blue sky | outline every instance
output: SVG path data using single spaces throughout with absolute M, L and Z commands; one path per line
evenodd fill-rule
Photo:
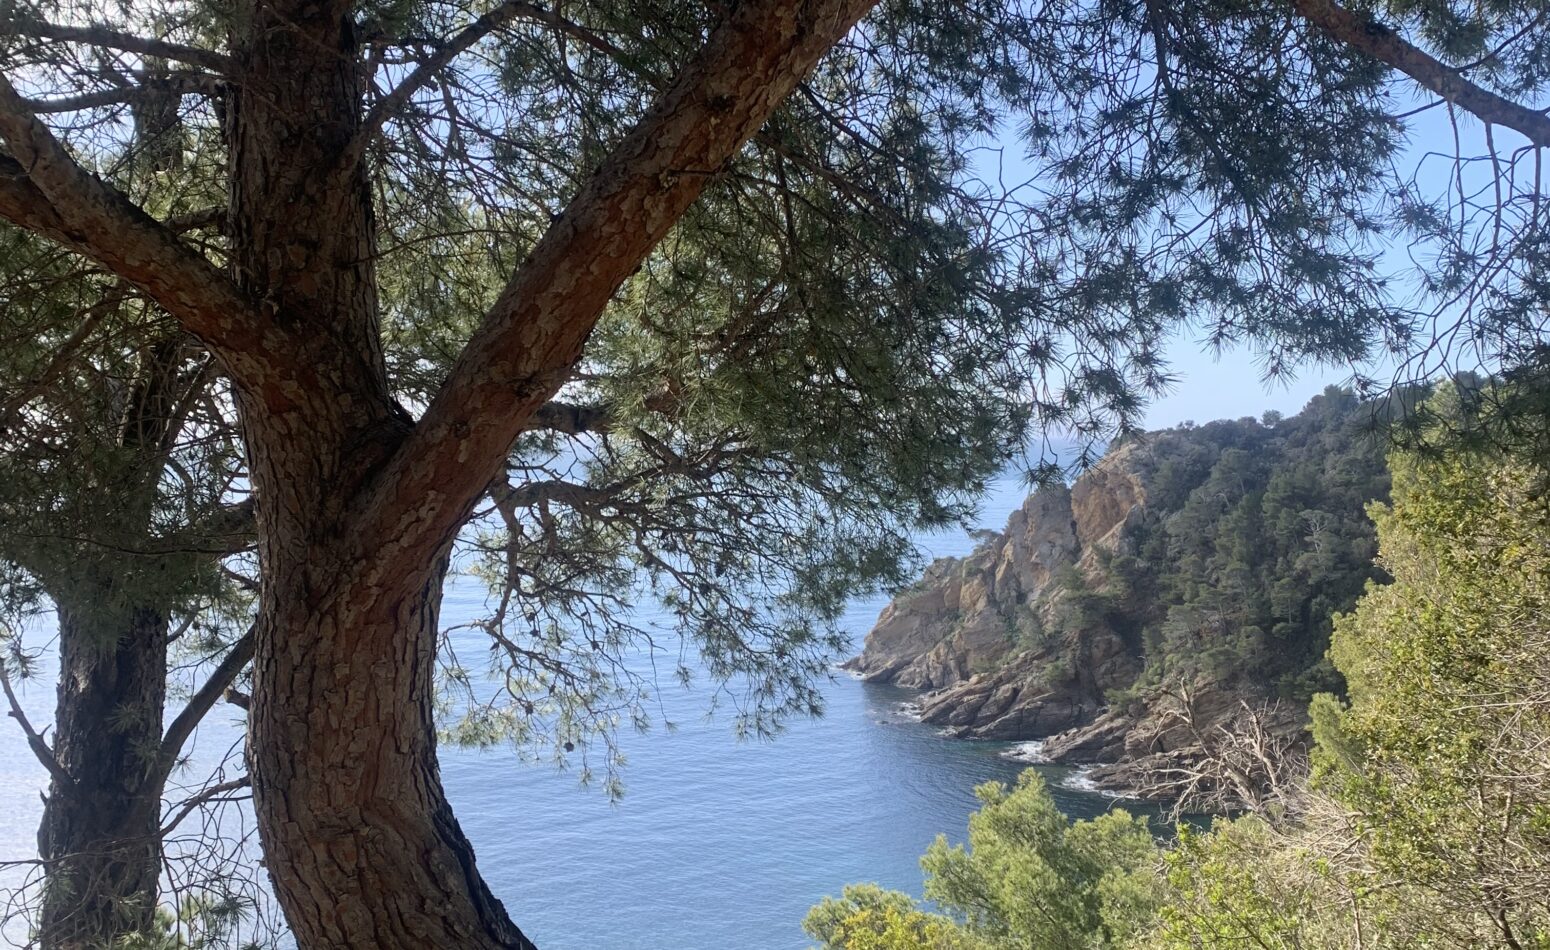
M 1177 331 L 1166 348 L 1166 359 L 1177 382 L 1169 393 L 1152 401 L 1145 414 L 1144 426 L 1151 430 L 1185 423 L 1257 416 L 1270 409 L 1292 415 L 1329 385 L 1350 384 L 1356 367 L 1308 364 L 1298 367 L 1293 374 L 1269 382 L 1263 378 L 1263 360 L 1248 346 L 1215 354 L 1201 342 L 1205 332 L 1187 326 Z M 1488 201 L 1493 187 L 1500 187 L 1499 174 L 1506 165 L 1472 161 L 1455 168 L 1453 156 L 1486 156 L 1492 151 L 1483 126 L 1471 116 L 1436 108 L 1414 111 L 1437 100 L 1396 75 L 1392 108 L 1397 113 L 1413 113 L 1406 120 L 1408 142 L 1396 159 L 1396 168 L 1430 195 L 1448 195 L 1451 209 L 1460 192 Z M 1385 241 L 1378 246 L 1381 266 L 1391 281 L 1396 302 L 1426 311 L 1440 305 L 1419 293 L 1419 275 L 1430 267 L 1426 251 L 1414 256 L 1404 242 Z M 1029 178 L 1035 174 L 1016 135 L 1007 132 L 980 159 L 1003 167 L 983 169 L 986 180 Z M 1473 370 L 1495 366 L 1470 349 L 1445 347 L 1426 361 L 1424 375 L 1435 377 L 1460 369 Z M 1521 135 L 1498 127 L 1494 144 L 1499 157 L 1532 155 Z M 1358 368 L 1382 383 L 1395 368 L 1392 356 Z M 1440 304 L 1445 324 L 1458 317 L 1456 306 Z
M 1197 332 L 1187 330 L 1175 336 L 1166 353 L 1177 383 L 1170 393 L 1154 401 L 1147 409 L 1145 427 L 1151 429 L 1170 427 L 1188 421 L 1198 422 L 1260 415 L 1271 408 L 1289 416 L 1295 413 L 1328 385 L 1346 383 L 1352 375 L 1348 369 L 1309 365 L 1301 368 L 1293 377 L 1264 381 L 1262 365 L 1253 351 L 1244 347 L 1214 355 L 1199 341 Z

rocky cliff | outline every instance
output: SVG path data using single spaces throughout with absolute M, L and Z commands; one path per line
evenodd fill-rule
M 1076 561 L 1082 551 L 1073 520 L 1072 491 L 1059 487 L 1036 492 L 1011 516 L 1004 532 L 984 538 L 977 550 L 965 559 L 945 558 L 930 564 L 920 582 L 888 604 L 866 641 L 865 651 L 850 666 L 868 679 L 894 682 L 907 687 L 930 689 L 946 687 L 999 667 L 1016 645 L 1018 607 L 1035 601 L 1049 588 L 1057 570 Z
M 1054 763 L 1107 763 L 1092 775 L 1103 787 L 1157 797 L 1147 773 L 1199 753 L 1200 737 L 1249 705 L 1271 710 L 1267 728 L 1281 738 L 1298 732 L 1307 692 L 1331 687 L 1323 655 L 1330 611 L 1347 609 L 1372 573 L 1371 529 L 1361 507 L 1387 490 L 1381 452 L 1351 435 L 1356 400 L 1332 390 L 1292 420 L 1243 420 L 1153 433 L 1123 442 L 1071 484 L 1037 490 L 1010 518 L 1004 532 L 987 533 L 971 556 L 933 562 L 920 580 L 889 603 L 849 667 L 866 679 L 922 689 L 921 719 L 959 738 L 1043 740 L 1043 753 Z M 1195 721 L 1185 729 L 1162 694 L 1174 686 L 1188 693 Z
M 922 721 L 946 727 L 961 738 L 1016 739 L 1047 736 L 1091 722 L 1105 706 L 1105 691 L 1129 686 L 1141 670 L 1140 658 L 1121 633 L 1101 621 L 1066 627 L 1058 638 L 1039 635 L 1055 626 L 1068 597 L 1059 580 L 1064 573 L 1098 574 L 1101 555 L 1125 549 L 1128 527 L 1145 507 L 1147 476 L 1157 443 L 1130 443 L 1110 453 L 1069 487 L 1049 486 L 1034 493 L 1011 516 L 1004 532 L 988 536 L 968 558 L 936 560 L 916 585 L 890 602 L 866 639 L 864 651 L 847 666 L 865 679 L 930 690 L 922 703 Z

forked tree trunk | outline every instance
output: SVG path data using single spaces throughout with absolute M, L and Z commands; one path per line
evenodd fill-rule
M 262 579 L 250 719 L 250 761 L 256 814 L 277 896 L 303 949 L 531 947 L 482 882 L 440 787 L 430 706 L 438 598 L 448 548 L 527 422 L 568 378 L 607 302 L 731 157 L 874 0 L 747 0 L 730 6 L 701 51 L 569 203 L 497 298 L 421 420 L 414 425 L 391 399 L 378 329 L 371 201 L 360 157 L 365 79 L 348 0 L 238 0 L 230 14 L 227 124 L 232 282 L 215 272 L 208 261 L 77 165 L 0 76 L 0 131 L 11 157 L 0 180 L 0 208 L 9 219 L 89 255 L 154 298 L 219 359 L 234 385 L 255 497 Z M 506 5 L 544 20 L 541 7 Z
M 80 950 L 111 946 L 127 935 L 147 933 L 152 927 L 162 863 L 159 835 L 160 803 L 166 772 L 157 754 L 161 740 L 166 678 L 167 618 L 155 609 L 135 608 L 126 617 L 100 614 L 101 604 L 59 604 L 61 671 L 53 741 L 55 758 L 72 780 L 67 784 L 56 777 L 50 787 L 39 832 L 40 855 L 46 863 L 45 891 L 40 916 L 39 940 L 44 950 Z
M 232 160 L 231 228 L 239 278 L 251 292 L 308 335 L 317 384 L 306 391 L 242 392 L 239 400 L 256 497 L 263 574 L 253 673 L 249 759 L 258 821 L 274 891 L 302 948 L 532 948 L 475 872 L 473 854 L 441 792 L 431 700 L 444 552 L 423 551 L 415 563 L 380 564 L 345 554 L 357 513 L 351 505 L 410 428 L 389 394 L 378 336 L 372 210 L 362 168 L 338 173 L 338 159 L 359 127 L 363 89 L 347 6 L 282 0 L 256 4 L 232 44 L 242 64 L 227 131 Z
M 262 576 L 248 752 L 257 818 L 275 892 L 303 949 L 532 948 L 484 883 L 440 786 L 431 703 L 440 592 L 450 543 L 529 417 L 562 384 L 608 299 L 694 199 L 706 180 L 699 170 L 724 164 L 816 61 L 870 5 L 870 0 L 769 1 L 740 4 L 660 104 L 622 143 L 514 277 L 418 426 L 392 400 L 379 341 L 370 196 L 362 164 L 348 162 L 359 136 L 364 91 L 348 4 L 334 0 L 253 0 L 231 42 L 235 70 L 227 129 L 232 181 L 229 229 L 238 282 L 274 318 L 275 328 L 236 364 L 250 381 L 236 389 L 255 494 Z M 306 340 L 302 356 L 286 338 Z

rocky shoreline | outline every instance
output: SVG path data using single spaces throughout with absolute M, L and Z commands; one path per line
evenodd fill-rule
M 1081 591 L 1106 590 L 1109 564 L 1116 556 L 1134 554 L 1133 529 L 1146 511 L 1151 474 L 1179 436 L 1169 431 L 1118 446 L 1071 485 L 1044 487 L 1029 497 L 1000 533 L 986 532 L 973 554 L 934 561 L 917 584 L 899 594 L 882 612 L 861 653 L 844 666 L 865 680 L 921 689 L 919 719 L 953 738 L 1040 742 L 1039 755 L 1050 764 L 1088 767 L 1084 774 L 1096 791 L 1128 798 L 1167 802 L 1175 790 L 1158 777 L 1173 774 L 1206 755 L 1205 737 L 1246 706 L 1245 689 L 1202 677 L 1183 685 L 1190 707 L 1182 720 L 1177 695 L 1137 689 L 1144 667 L 1142 646 L 1121 618 L 1082 614 Z M 1292 742 L 1305 731 L 1302 713 L 1289 707 L 1271 712 L 1269 729 Z

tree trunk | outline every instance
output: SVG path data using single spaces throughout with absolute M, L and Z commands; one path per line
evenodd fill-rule
M 359 127 L 363 87 L 347 5 L 279 0 L 255 4 L 233 44 L 242 65 L 227 131 L 232 161 L 231 221 L 239 280 L 297 333 L 306 336 L 316 385 L 238 394 L 257 505 L 262 581 L 255 650 L 249 760 L 258 824 L 275 893 L 302 948 L 532 948 L 476 873 L 473 854 L 443 795 L 435 752 L 432 682 L 445 551 L 424 551 L 413 562 L 384 565 L 343 553 L 357 515 L 351 503 L 401 443 L 411 424 L 390 396 L 380 347 L 374 269 L 375 233 L 364 167 L 341 168 L 340 160 Z
M 303 948 L 531 947 L 481 881 L 440 788 L 430 703 L 439 596 L 449 546 L 528 420 L 565 383 L 607 302 L 731 157 L 874 0 L 751 0 L 731 5 L 701 51 L 577 194 L 509 280 L 417 425 L 392 400 L 379 338 L 370 193 L 359 151 L 366 80 L 348 0 L 238 0 L 230 16 L 226 122 L 231 281 L 215 271 L 209 261 L 78 164 L 0 76 L 0 134 L 12 159 L 0 179 L 0 209 L 10 219 L 90 256 L 150 295 L 218 358 L 234 384 L 256 504 L 262 581 L 255 644 L 250 760 L 257 818 L 277 896 Z
M 161 870 L 160 803 L 166 771 L 159 759 L 166 682 L 167 617 L 155 609 L 137 608 L 108 617 L 94 612 L 100 605 L 58 603 L 61 663 L 53 753 L 72 782 L 52 781 L 39 834 L 40 855 L 47 864 L 39 936 L 44 950 L 79 950 L 109 946 L 123 936 L 148 932 L 153 922 Z
M 258 518 L 262 587 L 255 645 L 249 760 L 257 819 L 275 892 L 301 948 L 532 948 L 481 879 L 440 786 L 431 703 L 440 595 L 449 547 L 528 417 L 561 386 L 607 301 L 705 185 L 698 169 L 718 168 L 748 139 L 795 83 L 870 5 L 870 0 L 750 3 L 738 7 L 662 101 L 618 147 L 508 285 L 435 402 L 416 427 L 392 399 L 379 342 L 371 201 L 363 163 L 350 161 L 361 128 L 364 87 L 348 4 L 337 0 L 252 0 L 231 43 L 235 68 L 226 130 L 232 183 L 229 222 L 238 283 L 274 320 L 259 354 L 238 353 L 243 361 L 277 367 L 281 375 L 236 387 Z
M 415 568 L 413 589 L 399 595 L 378 584 L 389 573 L 379 564 L 334 564 L 340 584 L 315 611 L 300 603 L 260 625 L 252 718 L 252 759 L 268 864 L 290 924 L 301 947 L 412 948 L 532 948 L 475 870 L 474 856 L 443 794 L 436 757 L 432 708 L 433 664 L 444 559 L 429 569 Z
M 169 610 L 119 578 L 125 566 L 90 550 L 82 552 L 67 576 L 53 576 L 47 585 L 58 612 L 60 667 L 55 716 L 54 758 L 71 780 L 53 778 L 39 832 L 40 854 L 46 863 L 39 938 L 45 950 L 106 947 L 122 936 L 148 933 L 154 922 L 162 864 L 160 832 L 161 796 L 171 764 L 162 752 L 169 627 Z M 121 542 L 127 550 L 149 535 L 157 479 L 162 470 L 180 342 L 163 340 L 146 350 L 142 376 L 134 382 L 118 432 L 119 446 L 137 454 L 132 477 L 118 484 L 128 488 L 115 509 L 83 530 L 96 532 L 109 548 Z

